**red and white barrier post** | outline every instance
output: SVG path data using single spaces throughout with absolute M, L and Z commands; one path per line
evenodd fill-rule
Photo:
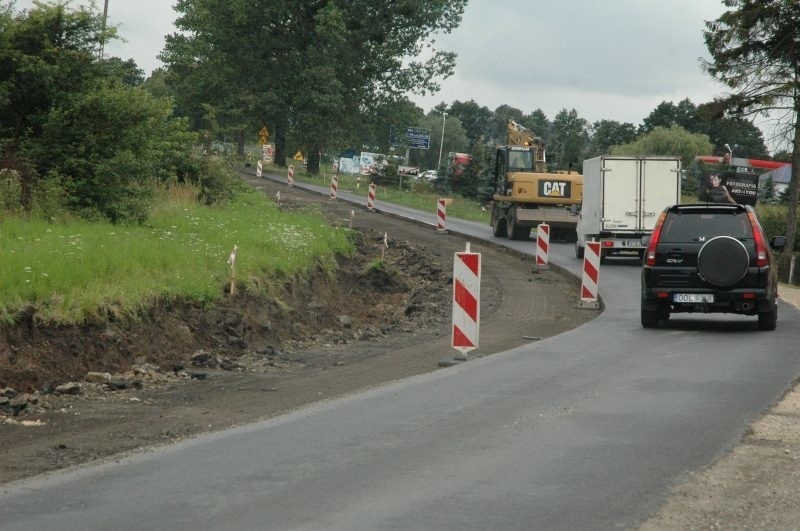
M 601 246 L 600 242 L 587 242 L 584 253 L 582 281 L 579 305 L 580 308 L 587 308 L 594 309 L 599 308 L 598 294 Z
M 293 164 L 288 166 L 287 181 L 288 185 L 291 187 L 293 186 L 294 178 L 294 168 Z
M 537 228 L 537 238 L 536 261 L 536 268 L 542 270 L 550 269 L 548 262 L 549 254 L 549 241 L 550 229 L 549 225 L 545 223 L 540 223 Z
M 376 184 L 374 183 L 370 183 L 368 188 L 367 207 L 368 211 L 373 212 L 375 211 L 375 206 Z
M 437 202 L 437 231 L 442 233 L 447 231 L 446 226 L 446 203 L 445 199 L 439 199 Z
M 330 199 L 336 199 L 337 197 L 338 181 L 338 174 L 334 174 L 332 177 L 331 181 L 330 194 Z
M 465 252 L 456 252 L 454 258 L 453 281 L 452 346 L 460 352 L 462 357 L 479 346 L 480 297 L 481 265 L 481 253 L 470 253 L 470 245 L 467 241 Z

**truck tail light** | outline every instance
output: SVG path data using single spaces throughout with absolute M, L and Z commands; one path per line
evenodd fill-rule
M 766 244 L 762 235 L 759 224 L 753 212 L 748 212 L 748 217 L 752 228 L 756 252 L 756 263 L 758 267 L 766 267 L 768 264 L 768 260 Z
M 656 250 L 661 233 L 662 227 L 667 214 L 667 212 L 665 211 L 660 214 L 653 231 L 645 255 L 645 264 L 648 266 L 655 266 Z

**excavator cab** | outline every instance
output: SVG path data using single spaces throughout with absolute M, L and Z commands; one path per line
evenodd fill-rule
M 529 172 L 533 171 L 533 154 L 529 151 L 523 151 L 511 150 L 507 152 L 508 161 L 507 164 L 508 171 L 513 172 L 521 171 L 524 172 Z

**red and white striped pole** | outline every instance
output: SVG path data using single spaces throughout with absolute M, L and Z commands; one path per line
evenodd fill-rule
M 293 185 L 294 179 L 294 166 L 290 164 L 288 167 L 287 182 L 290 187 L 294 186 Z
M 375 208 L 376 183 L 370 183 L 368 189 L 367 208 L 370 212 L 374 212 Z
M 454 258 L 453 281 L 453 301 L 451 345 L 464 356 L 470 351 L 479 347 L 480 300 L 481 258 L 480 253 L 470 253 L 470 243 L 467 241 L 465 252 L 456 252 Z
M 446 232 L 446 203 L 445 199 L 439 199 L 437 202 L 437 232 Z
M 582 281 L 579 305 L 582 308 L 599 308 L 598 295 L 600 260 L 601 245 L 600 242 L 587 242 L 584 253 Z
M 332 177 L 331 181 L 330 194 L 330 199 L 336 199 L 337 197 L 338 179 L 338 174 L 334 174 Z
M 537 228 L 537 238 L 536 261 L 536 265 L 537 269 L 550 269 L 548 262 L 549 254 L 549 241 L 550 229 L 549 225 L 545 223 L 540 223 Z

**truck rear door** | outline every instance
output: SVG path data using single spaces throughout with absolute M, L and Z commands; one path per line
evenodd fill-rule
M 618 158 L 608 157 L 603 160 L 603 173 L 601 231 L 618 232 L 637 231 L 640 223 L 639 206 L 640 181 L 639 176 L 639 162 L 637 158 L 625 157 Z
M 660 212 L 666 207 L 680 202 L 680 159 L 642 159 L 641 164 L 641 184 L 642 188 L 640 225 L 642 230 L 651 231 L 654 227 Z

